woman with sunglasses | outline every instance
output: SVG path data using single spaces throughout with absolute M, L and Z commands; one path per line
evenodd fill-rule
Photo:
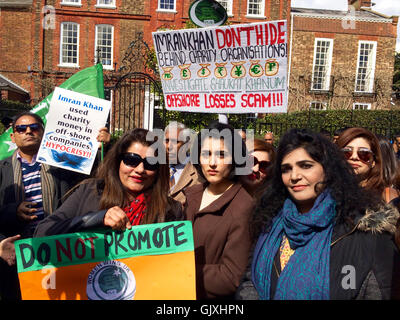
M 342 152 L 347 161 L 353 169 L 359 180 L 360 186 L 364 188 L 380 195 L 388 203 L 397 197 L 394 189 L 389 187 L 385 190 L 385 183 L 383 169 L 383 160 L 378 138 L 371 132 L 364 128 L 354 127 L 346 130 L 340 135 L 336 143 Z
M 257 201 L 261 196 L 265 189 L 268 176 L 268 173 L 275 158 L 275 151 L 272 145 L 260 139 L 253 139 L 253 145 L 247 142 L 247 146 L 252 150 L 249 150 L 250 156 L 253 157 L 254 165 L 252 168 L 252 172 L 248 175 L 241 176 L 240 180 L 242 184 L 249 194 L 253 196 Z
M 380 208 L 380 199 L 372 196 L 359 186 L 357 180 L 338 149 L 328 140 L 320 135 L 307 130 L 292 129 L 283 136 L 279 144 L 276 163 L 271 174 L 271 179 L 254 216 L 254 228 L 257 232 L 258 238 L 253 254 L 250 279 L 242 283 L 236 298 L 245 299 L 305 300 L 390 299 L 392 286 L 397 280 L 393 274 L 399 254 L 391 238 L 395 230 L 395 223 L 399 215 L 396 209 Z M 385 214 L 384 216 L 382 210 L 391 210 Z
M 251 244 L 250 239 L 249 222 L 254 206 L 253 200 L 240 183 L 238 174 L 241 168 L 241 162 L 239 158 L 246 160 L 246 147 L 241 137 L 228 124 L 216 123 L 201 131 L 198 135 L 191 153 L 192 161 L 206 182 L 187 188 L 184 192 L 186 197 L 185 212 L 188 220 L 192 221 L 195 251 L 196 267 L 196 286 L 198 299 L 225 298 L 233 296 L 247 265 L 249 252 Z
M 83 181 L 73 192 L 56 212 L 48 217 L 39 224 L 35 232 L 35 237 L 74 232 L 95 228 L 106 227 L 122 231 L 134 225 L 156 223 L 183 219 L 181 205 L 167 196 L 169 185 L 169 170 L 167 164 L 160 164 L 156 157 L 158 156 L 151 146 L 157 139 L 147 130 L 138 128 L 125 133 L 115 144 L 107 154 L 97 173 L 96 178 Z

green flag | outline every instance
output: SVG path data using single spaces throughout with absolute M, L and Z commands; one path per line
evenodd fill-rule
M 97 64 L 97 65 L 87 68 L 73 75 L 58 87 L 73 91 L 104 99 L 103 69 L 101 64 Z M 10 128 L 0 136 L 0 160 L 4 159 L 12 155 L 16 148 L 15 144 L 13 144 L 10 137 L 10 133 L 12 132 L 12 128 Z M 51 93 L 30 111 L 40 116 L 46 124 L 46 116 L 49 110 L 50 103 L 53 93 Z

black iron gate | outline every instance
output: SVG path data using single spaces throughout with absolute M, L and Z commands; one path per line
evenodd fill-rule
M 154 128 L 159 128 L 164 127 L 159 114 L 165 109 L 161 106 L 162 101 L 162 91 L 158 83 L 150 75 L 140 72 L 131 72 L 120 78 L 112 90 L 111 94 L 112 104 L 112 112 L 110 122 L 112 132 L 124 132 L 130 129 L 141 127 L 151 130 Z
M 112 102 L 112 109 L 109 122 L 110 124 L 110 131 L 114 134 L 118 135 L 130 129 L 141 127 L 151 130 L 155 128 L 164 128 L 163 118 L 162 116 L 165 111 L 163 104 L 162 91 L 160 82 L 158 72 L 155 66 L 153 55 L 147 44 L 143 39 L 143 33 L 139 32 L 126 50 L 125 55 L 120 68 L 105 81 L 110 85 L 107 87 L 109 98 Z

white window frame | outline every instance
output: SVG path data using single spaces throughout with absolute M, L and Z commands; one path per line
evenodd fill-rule
M 371 110 L 371 103 L 364 103 L 357 102 L 353 103 L 353 110 Z M 362 107 L 361 109 L 356 106 L 360 106 Z
M 227 14 L 229 17 L 233 17 L 233 0 L 215 0 L 218 2 L 222 5 L 223 5 L 226 10 Z M 225 6 L 221 3 L 222 1 L 226 3 L 226 9 Z
M 375 41 L 359 41 L 358 50 L 356 73 L 355 84 L 354 91 L 358 93 L 372 93 L 374 88 L 374 82 L 375 70 L 376 62 L 377 42 Z M 369 77 L 366 78 L 366 86 L 367 86 L 366 90 L 357 90 L 359 77 L 359 69 L 360 61 L 361 45 L 363 44 L 371 44 L 373 45 L 371 61 L 368 61 L 369 64 L 368 68 L 370 72 Z M 368 75 L 368 71 L 367 69 L 367 73 Z
M 247 0 L 247 5 L 246 18 L 266 18 L 265 15 L 265 0 L 261 0 L 261 4 L 260 4 L 262 13 L 261 11 L 259 14 L 257 14 L 249 13 L 250 1 L 256 1 L 254 0 Z
M 313 67 L 311 83 L 311 90 L 326 91 L 328 91 L 330 86 L 330 80 L 332 64 L 333 47 L 334 43 L 333 39 L 329 38 L 315 38 L 314 47 Z M 316 83 L 314 83 L 316 69 L 317 55 L 317 45 L 319 41 L 329 42 L 329 49 L 327 55 L 327 62 L 325 65 L 326 71 L 324 80 L 321 88 L 317 88 L 315 87 Z
M 174 8 L 172 9 L 168 9 L 162 8 L 160 7 L 161 3 L 161 0 L 157 0 L 158 2 L 157 6 L 157 10 L 155 11 L 160 12 L 177 13 L 176 6 L 177 6 L 177 2 L 176 0 L 172 0 L 174 1 Z
M 310 104 L 309 109 L 312 110 L 319 111 L 323 111 L 327 110 L 327 102 L 319 101 L 311 101 Z M 313 104 L 318 104 L 323 107 L 321 108 L 317 108 L 313 107 Z
M 82 6 L 81 1 L 82 0 L 78 0 L 78 2 L 72 2 L 72 0 L 61 0 L 60 4 L 66 6 L 73 6 L 80 7 Z
M 99 24 L 95 26 L 95 44 L 94 48 L 95 50 L 94 52 L 95 62 L 97 61 L 97 57 L 98 39 L 98 27 L 103 26 L 107 26 L 111 27 L 111 33 L 112 31 L 111 40 L 111 65 L 104 65 L 103 63 L 103 68 L 109 70 L 113 70 L 114 66 L 113 65 L 113 61 L 114 41 L 114 26 L 109 24 Z
M 110 4 L 98 3 L 102 0 L 97 0 L 97 2 L 95 6 L 97 8 L 115 9 L 116 9 L 116 0 L 112 0 L 112 3 Z
M 64 67 L 68 67 L 79 68 L 79 57 L 80 29 L 80 24 L 73 22 L 62 22 L 60 26 L 60 42 L 59 61 L 59 65 L 57 66 Z M 68 24 L 73 24 L 77 26 L 77 62 L 75 63 L 66 63 L 62 61 L 63 56 L 62 51 L 63 53 L 63 36 L 64 26 Z

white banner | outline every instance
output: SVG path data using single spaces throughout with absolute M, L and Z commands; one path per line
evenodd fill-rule
M 287 82 L 287 58 L 288 54 L 287 35 L 287 22 L 282 20 L 260 23 L 171 31 L 153 32 L 153 39 L 159 67 L 166 106 L 168 110 L 213 113 L 279 113 L 286 112 L 288 95 Z
M 99 145 L 96 139 L 100 128 L 105 126 L 111 106 L 111 101 L 98 98 L 57 87 L 53 94 L 48 113 L 46 127 L 37 158 L 39 162 L 46 163 L 50 165 L 86 174 L 90 174 L 96 155 Z

